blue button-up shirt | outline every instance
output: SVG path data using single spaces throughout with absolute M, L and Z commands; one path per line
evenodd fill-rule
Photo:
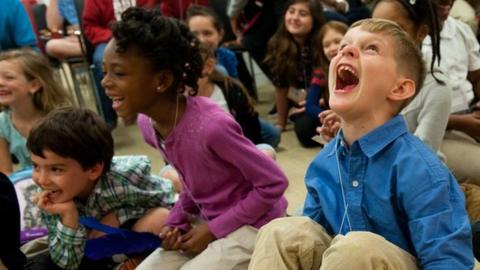
M 345 144 L 341 133 L 324 148 L 308 168 L 306 176 L 307 194 L 304 210 L 304 215 L 308 216 L 323 226 L 331 234 L 345 234 L 350 231 L 369 231 L 385 237 L 388 241 L 409 252 L 418 259 L 422 269 L 472 269 L 474 260 L 472 249 L 471 229 L 465 207 L 465 199 L 456 180 L 445 166 L 430 149 L 408 131 L 403 116 L 397 116 L 356 141 L 349 147 Z

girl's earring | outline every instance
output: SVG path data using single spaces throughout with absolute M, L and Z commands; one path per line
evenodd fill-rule
M 157 86 L 157 89 L 156 87 L 157 92 L 161 92 L 162 90 L 161 86 Z

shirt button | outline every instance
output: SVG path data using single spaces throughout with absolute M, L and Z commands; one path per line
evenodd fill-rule
M 357 187 L 359 186 L 359 181 L 358 180 L 354 180 L 353 182 L 352 180 L 352 186 L 356 188 Z

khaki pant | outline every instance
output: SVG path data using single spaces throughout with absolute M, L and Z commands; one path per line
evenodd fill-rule
M 333 239 L 328 235 L 323 227 L 307 217 L 288 217 L 274 220 L 260 229 L 257 236 L 255 249 L 249 266 L 249 270 L 262 270 L 266 269 L 285 270 L 301 269 L 306 270 L 312 269 L 316 270 L 335 269 L 363 270 L 378 269 L 414 270 L 419 268 L 417 261 L 412 255 L 376 234 L 368 232 L 351 232 L 346 235 L 337 235 Z
M 3 264 L 1 260 L 0 261 L 0 270 L 8 270 Z
M 136 269 L 139 270 L 158 269 L 167 270 L 176 270 L 180 269 L 185 270 L 202 270 L 206 269 L 211 270 L 236 270 L 247 269 L 254 246 L 257 229 L 247 225 L 240 228 L 223 238 L 217 240 L 209 244 L 207 248 L 201 253 L 194 257 L 190 257 L 177 251 L 165 251 L 160 248 L 156 250 L 143 261 Z
M 446 157 L 446 163 L 457 179 L 461 182 L 463 182 L 467 179 L 473 184 L 480 185 L 480 144 L 476 142 L 473 138 L 462 132 L 458 131 L 447 131 L 441 146 L 441 151 Z

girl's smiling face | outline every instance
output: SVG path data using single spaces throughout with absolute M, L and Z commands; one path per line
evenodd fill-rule
M 205 16 L 198 15 L 191 17 L 188 21 L 188 26 L 190 30 L 200 41 L 202 43 L 213 49 L 216 49 L 223 38 L 223 31 L 216 28 L 213 22 L 212 18 Z
M 10 106 L 17 104 L 21 104 L 26 99 L 32 99 L 31 95 L 40 89 L 39 83 L 35 80 L 29 80 L 24 73 L 23 69 L 21 67 L 20 63 L 14 60 L 5 60 L 0 62 L 0 104 Z
M 157 103 L 159 99 L 159 93 L 166 90 L 165 83 L 162 79 L 165 72 L 158 72 L 153 70 L 150 60 L 145 57 L 136 46 L 132 45 L 123 53 L 116 52 L 116 42 L 113 38 L 108 44 L 105 50 L 103 62 L 104 76 L 102 83 L 107 95 L 113 100 L 113 108 L 121 118 L 133 115 L 137 113 L 146 113 L 152 109 Z
M 336 55 L 339 47 L 339 45 L 343 37 L 343 34 L 339 32 L 332 28 L 331 28 L 326 31 L 326 32 L 322 41 L 322 45 L 324 54 L 328 60 L 329 62 Z
M 284 21 L 285 19 L 285 26 L 287 30 L 290 34 L 296 38 L 303 39 L 307 37 L 310 33 L 313 27 L 313 17 L 310 11 L 307 3 L 296 3 L 289 6 L 285 14 Z

